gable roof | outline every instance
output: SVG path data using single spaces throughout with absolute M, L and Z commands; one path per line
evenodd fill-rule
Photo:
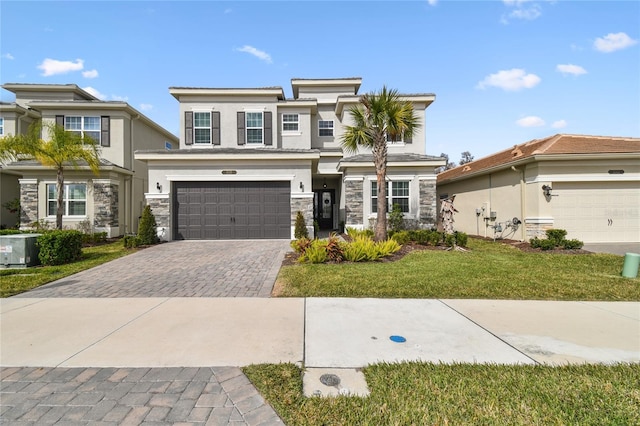
M 442 172 L 437 175 L 438 183 L 459 179 L 469 175 L 473 175 L 489 170 L 506 168 L 514 164 L 534 160 L 539 157 L 561 155 L 573 155 L 580 156 L 584 155 L 640 153 L 640 138 L 579 135 L 563 134 L 557 134 L 546 138 L 533 140 L 451 169 Z

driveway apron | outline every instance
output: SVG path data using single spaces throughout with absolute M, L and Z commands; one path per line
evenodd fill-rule
M 199 241 L 177 241 L 156 245 L 88 270 L 56 281 L 14 297 L 40 298 L 56 297 L 269 297 L 284 255 L 290 249 L 288 240 L 259 240 Z

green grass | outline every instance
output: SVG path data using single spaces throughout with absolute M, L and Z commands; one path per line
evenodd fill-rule
M 82 250 L 82 259 L 78 261 L 68 264 L 56 266 L 42 266 L 23 269 L 0 269 L 0 297 L 4 298 L 21 293 L 42 285 L 99 265 L 134 252 L 136 250 L 126 249 L 123 246 L 122 241 L 118 241 L 113 243 L 84 248 Z
M 506 299 L 636 301 L 640 299 L 640 279 L 630 279 L 621 277 L 623 257 L 604 254 L 573 254 L 527 253 L 507 245 L 489 241 L 469 239 L 469 252 L 434 250 L 416 251 L 395 262 L 344 263 L 340 264 L 302 264 L 283 267 L 278 277 L 278 296 L 293 297 L 349 297 Z
M 380 364 L 367 367 L 364 372 L 371 393 L 369 397 L 305 398 L 302 394 L 302 371 L 292 364 L 246 366 L 243 371 L 288 425 L 555 425 L 640 425 L 640 369 L 635 365 L 622 364 L 610 366 L 600 365 L 578 365 L 559 367 L 537 366 L 510 366 L 463 364 L 450 365 L 411 362 L 398 364 Z

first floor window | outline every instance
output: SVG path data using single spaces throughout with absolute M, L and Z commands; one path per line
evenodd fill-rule
M 331 137 L 335 134 L 333 134 L 334 126 L 334 122 L 331 120 L 321 120 L 318 122 L 319 136 L 327 136 Z
M 3 136 L 4 134 L 4 118 L 0 117 L 0 136 Z
M 211 112 L 194 112 L 193 117 L 194 136 L 194 140 L 195 144 L 211 144 Z
M 386 181 L 386 198 L 387 212 L 390 212 L 395 204 L 399 205 L 403 213 L 409 213 L 409 181 L 392 181 L 390 186 Z M 377 192 L 377 182 L 373 181 L 371 184 L 371 209 L 372 213 L 377 213 L 377 203 L 378 199 Z
M 283 126 L 282 130 L 286 132 L 287 131 L 298 131 L 299 129 L 299 115 L 297 114 L 283 114 L 282 117 L 282 126 Z
M 247 144 L 262 144 L 264 139 L 263 138 L 263 112 L 248 112 L 245 114 L 246 130 L 246 140 Z
M 98 116 L 65 116 L 64 121 L 64 130 L 76 133 L 84 137 L 91 137 L 96 143 L 100 144 L 101 124 L 101 118 Z
M 63 194 L 63 216 L 86 216 L 86 184 L 65 184 Z M 57 212 L 57 197 L 56 184 L 47 184 L 47 216 L 55 216 Z

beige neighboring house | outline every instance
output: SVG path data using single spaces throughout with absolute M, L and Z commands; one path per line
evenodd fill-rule
M 545 230 L 552 228 L 568 230 L 568 239 L 578 239 L 588 243 L 640 243 L 640 139 L 634 138 L 558 134 L 550 137 L 531 141 L 438 174 L 437 191 L 440 199 L 455 195 L 455 229 L 473 235 L 514 239 L 527 241 L 534 237 L 545 237 Z
M 147 167 L 145 163 L 134 159 L 134 151 L 138 149 L 163 149 L 177 146 L 178 138 L 138 111 L 125 102 L 115 101 L 102 101 L 74 84 L 34 84 L 8 83 L 1 87 L 15 94 L 15 103 L 0 103 L 0 135 L 24 134 L 32 122 L 39 121 L 59 124 L 69 131 L 80 132 L 95 139 L 100 146 L 101 162 L 100 175 L 96 176 L 85 166 L 65 168 L 65 190 L 63 228 L 75 229 L 82 223 L 90 225 L 94 232 L 106 232 L 110 238 L 137 231 L 138 220 L 144 205 L 144 194 L 148 186 Z M 19 221 L 21 229 L 29 228 L 32 223 L 43 220 L 54 226 L 56 204 L 55 197 L 56 171 L 31 160 L 0 165 L 0 205 L 19 197 L 21 206 L 20 214 L 12 214 L 3 207 L 0 217 L 0 224 L 11 228 Z
M 134 158 L 147 162 L 149 170 L 149 187 L 146 196 L 165 239 L 293 239 L 296 212 L 303 212 L 309 230 L 316 220 L 320 230 L 336 230 L 342 225 L 358 228 L 369 228 L 376 215 L 376 175 L 371 153 L 366 151 L 348 157 L 340 147 L 344 125 L 351 123 L 349 109 L 359 102 L 360 78 L 291 79 L 293 98 L 286 98 L 282 87 L 244 88 L 214 88 L 170 87 L 169 92 L 179 102 L 180 140 L 179 150 L 139 150 Z M 434 94 L 408 94 L 401 97 L 413 103 L 421 125 L 411 140 L 390 141 L 388 170 L 389 202 L 401 204 L 406 219 L 420 227 L 432 227 L 436 220 L 435 169 L 444 164 L 443 158 L 425 155 L 425 109 L 436 99 Z

